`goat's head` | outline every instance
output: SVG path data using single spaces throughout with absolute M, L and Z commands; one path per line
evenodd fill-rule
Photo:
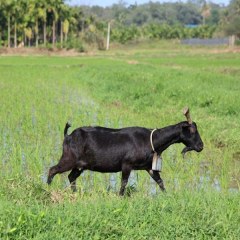
M 203 150 L 203 143 L 198 131 L 196 123 L 192 121 L 190 115 L 189 108 L 185 108 L 183 112 L 187 119 L 187 121 L 182 123 L 181 141 L 185 144 L 186 147 L 184 148 L 182 152 L 183 156 L 184 156 L 186 152 L 194 150 L 195 151 L 199 152 Z

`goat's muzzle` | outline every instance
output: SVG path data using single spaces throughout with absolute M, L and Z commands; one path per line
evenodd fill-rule
M 203 150 L 204 146 L 203 142 L 202 144 L 201 142 L 200 144 L 196 146 L 194 150 L 198 151 L 196 152 L 201 152 Z
M 192 151 L 201 152 L 203 149 L 203 143 L 201 143 L 193 147 L 186 147 L 182 150 L 181 154 L 182 152 L 183 158 L 187 152 Z

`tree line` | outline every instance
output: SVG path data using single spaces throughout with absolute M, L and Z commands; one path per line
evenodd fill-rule
M 240 37 L 239 23 L 240 25 L 240 0 L 232 0 L 228 6 L 221 5 L 212 3 L 208 3 L 204 0 L 190 0 L 186 2 L 156 3 L 150 2 L 146 4 L 137 5 L 137 4 L 127 6 L 122 1 L 109 7 L 91 6 L 71 6 L 63 0 L 0 0 L 0 46 L 11 47 L 17 47 L 22 45 L 37 46 L 68 47 L 78 47 L 82 50 L 82 42 L 89 44 L 97 43 L 99 48 L 104 48 L 104 40 L 106 36 L 108 23 L 111 23 L 111 39 L 123 43 L 133 39 L 144 38 L 153 38 L 166 39 L 195 37 L 206 38 L 211 37 L 217 32 L 227 35 L 235 34 Z
M 54 47 L 57 41 L 62 45 L 67 41 L 70 27 L 71 25 L 71 30 L 75 32 L 79 31 L 79 19 L 82 19 L 82 13 L 79 7 L 72 8 L 66 4 L 65 4 L 63 0 L 0 0 L 0 37 L 1 45 L 10 47 L 11 46 L 17 47 L 18 43 L 22 43 L 38 47 L 39 43 L 45 46 L 50 42 Z

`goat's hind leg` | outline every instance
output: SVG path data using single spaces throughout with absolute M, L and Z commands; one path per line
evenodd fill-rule
M 71 185 L 71 188 L 73 192 L 76 192 L 76 180 L 81 174 L 84 170 L 83 169 L 79 170 L 78 168 L 73 168 L 69 175 L 68 176 L 69 181 Z
M 50 185 L 54 177 L 58 172 L 58 165 L 54 165 L 56 166 L 51 167 L 49 170 L 47 182 L 48 185 Z
M 147 170 L 147 171 L 149 174 L 156 182 L 159 186 L 162 191 L 166 191 L 165 186 L 164 188 L 163 180 L 162 180 L 158 171 L 151 170 Z
M 56 174 L 65 172 L 71 170 L 73 168 L 73 164 L 72 163 L 60 162 L 58 164 L 50 168 L 48 176 L 47 183 L 50 185 L 53 179 Z

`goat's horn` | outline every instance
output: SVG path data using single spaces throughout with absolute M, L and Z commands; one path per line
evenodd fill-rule
M 186 117 L 189 124 L 192 124 L 192 121 L 190 115 L 189 109 L 190 108 L 186 107 L 183 109 L 183 113 Z

